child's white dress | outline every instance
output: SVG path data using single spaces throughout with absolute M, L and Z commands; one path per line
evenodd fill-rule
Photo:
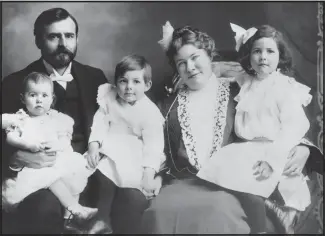
M 57 180 L 62 179 L 67 185 L 74 196 L 82 192 L 86 185 L 88 177 L 90 173 L 86 168 L 87 161 L 85 159 L 82 155 L 73 151 L 72 146 L 71 146 L 66 150 L 57 152 L 56 157 L 56 162 L 53 166 L 36 169 L 25 167 L 18 173 L 17 177 L 6 179 L 2 185 L 2 207 L 6 208 L 6 206 L 10 207 L 14 206 L 20 202 L 26 197 L 32 193 L 44 188 L 47 188 Z M 72 137 L 73 127 L 74 123 L 73 119 L 66 115 L 55 110 L 50 110 L 45 116 L 32 118 L 22 110 L 20 110 L 16 113 L 21 121 L 20 127 L 21 137 L 26 140 L 32 140 L 44 142 L 57 140 L 59 135 L 68 135 L 68 137 Z M 15 131 L 16 127 L 10 127 L 5 131 L 10 132 Z
M 253 194 L 268 198 L 279 183 L 279 190 L 287 205 L 302 211 L 310 204 L 310 195 L 306 180 L 302 174 L 294 177 L 287 177 L 282 175 L 285 165 L 289 160 L 287 159 L 292 148 L 299 143 L 308 130 L 310 125 L 302 106 L 307 106 L 310 102 L 312 97 L 309 93 L 310 89 L 308 87 L 297 82 L 292 78 L 284 75 L 277 71 L 264 80 L 259 80 L 245 73 L 241 74 L 236 80 L 241 87 L 240 93 L 234 99 L 239 102 L 236 108 L 235 122 L 234 126 L 237 136 L 247 141 L 240 143 L 235 143 L 225 146 L 205 163 L 196 176 L 229 189 Z M 271 166 L 274 172 L 267 180 L 257 181 L 253 175 L 253 165 L 260 160 L 267 161 Z
M 164 149 L 164 140 L 163 129 L 164 119 L 157 106 L 146 96 L 142 98 L 133 105 L 123 102 L 118 98 L 115 85 L 105 84 L 99 87 L 97 100 L 99 108 L 94 117 L 89 143 L 95 141 L 100 142 L 100 153 L 104 155 L 97 167 L 103 174 L 114 182 L 119 187 L 136 188 L 142 191 L 141 183 L 144 167 L 150 167 L 158 172 L 161 164 L 165 160 Z

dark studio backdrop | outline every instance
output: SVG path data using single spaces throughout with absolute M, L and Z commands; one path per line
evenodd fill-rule
M 317 17 L 318 11 L 317 2 L 180 2 L 100 2 L 95 3 L 87 2 L 2 2 L 2 77 L 21 69 L 40 57 L 40 53 L 34 44 L 33 25 L 37 17 L 42 11 L 54 7 L 62 7 L 68 10 L 77 20 L 79 24 L 79 40 L 78 51 L 76 59 L 82 63 L 101 68 L 109 80 L 113 76 L 116 63 L 124 56 L 131 53 L 137 53 L 146 57 L 153 68 L 153 89 L 147 94 L 154 100 L 158 99 L 165 80 L 170 79 L 172 72 L 163 51 L 156 42 L 162 38 L 162 26 L 168 19 L 175 28 L 184 25 L 190 25 L 208 33 L 215 39 L 217 48 L 229 59 L 229 55 L 233 55 L 235 43 L 229 22 L 237 24 L 245 28 L 265 24 L 269 24 L 283 32 L 293 52 L 296 72 L 295 78 L 313 89 L 313 101 L 308 108 L 311 112 L 310 122 L 314 124 L 309 132 L 313 132 L 315 142 L 320 128 L 315 118 L 321 112 L 317 102 L 317 61 L 318 21 Z

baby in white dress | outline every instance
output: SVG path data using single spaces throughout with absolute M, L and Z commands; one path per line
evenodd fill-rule
M 80 220 L 84 220 L 89 219 L 97 213 L 97 209 L 82 206 L 78 203 L 79 195 L 85 187 L 89 176 L 91 172 L 86 168 L 87 162 L 82 155 L 73 151 L 71 143 L 74 122 L 72 118 L 51 108 L 54 96 L 53 89 L 53 84 L 50 78 L 44 74 L 33 72 L 26 77 L 23 83 L 22 101 L 25 106 L 25 110 L 21 109 L 16 114 L 2 114 L 2 128 L 6 130 L 6 139 L 8 144 L 20 149 L 32 152 L 49 152 L 53 149 L 59 150 L 56 155 L 56 162 L 53 166 L 36 169 L 21 166 L 16 168 L 22 169 L 18 173 L 16 177 L 12 177 L 5 180 L 2 185 L 2 207 L 6 210 L 13 210 L 17 204 L 32 193 L 44 188 L 49 188 L 58 198 L 65 208 Z

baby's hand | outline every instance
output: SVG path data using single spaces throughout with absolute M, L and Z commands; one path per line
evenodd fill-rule
M 273 170 L 271 166 L 270 166 L 268 162 L 264 161 L 257 161 L 253 167 L 253 170 L 255 170 L 254 175 L 257 180 L 264 180 L 270 177 L 270 176 L 273 172 Z
M 45 149 L 45 145 L 42 143 L 31 143 L 33 142 L 27 144 L 28 148 L 31 152 L 39 152 L 44 150 Z

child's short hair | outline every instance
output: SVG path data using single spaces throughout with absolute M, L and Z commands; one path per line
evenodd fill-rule
M 124 57 L 122 59 L 116 66 L 115 71 L 114 82 L 116 85 L 118 78 L 124 76 L 127 71 L 142 70 L 144 70 L 144 79 L 145 83 L 151 82 L 152 76 L 152 70 L 150 65 L 146 59 L 142 56 L 136 54 L 132 54 Z
M 257 28 L 257 32 L 249 39 L 248 39 L 246 43 L 241 46 L 238 53 L 239 61 L 243 68 L 248 74 L 253 75 L 255 74 L 255 71 L 252 69 L 250 61 L 250 56 L 253 45 L 255 41 L 261 38 L 273 38 L 277 45 L 279 52 L 279 60 L 278 69 L 284 74 L 290 74 L 293 66 L 292 58 L 290 50 L 283 37 L 282 33 L 278 31 L 274 28 L 268 25 L 263 25 Z
M 191 44 L 200 49 L 204 49 L 207 53 L 211 60 L 214 56 L 218 55 L 215 46 L 215 41 L 207 34 L 198 30 L 199 29 L 194 29 L 190 26 L 185 26 L 174 30 L 171 42 L 168 49 L 167 48 L 166 54 L 172 67 L 175 69 L 175 66 L 174 57 L 182 46 L 189 44 Z
M 37 72 L 33 72 L 29 74 L 24 78 L 22 85 L 22 93 L 26 92 L 27 87 L 29 82 L 33 82 L 37 84 L 37 83 L 46 82 L 50 84 L 52 88 L 52 92 L 53 90 L 53 83 L 50 77 L 47 75 L 43 73 Z

